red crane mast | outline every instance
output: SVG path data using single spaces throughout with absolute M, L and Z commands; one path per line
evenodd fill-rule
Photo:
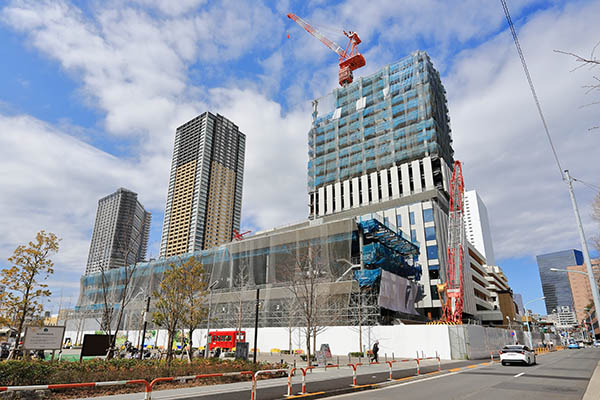
M 318 39 L 333 51 L 339 55 L 339 71 L 338 76 L 340 85 L 344 86 L 353 82 L 353 71 L 365 65 L 366 63 L 364 56 L 358 52 L 357 45 L 361 43 L 361 40 L 356 32 L 348 31 L 343 32 L 345 36 L 349 38 L 349 42 L 345 50 L 336 43 L 329 39 L 308 23 L 293 13 L 289 13 L 288 18 L 292 19 L 299 25 L 312 35 Z
M 464 296 L 464 265 L 465 261 L 463 244 L 465 243 L 464 212 L 464 183 L 462 173 L 462 169 L 460 161 L 455 161 L 450 186 L 449 218 L 448 229 L 448 241 L 446 265 L 446 301 L 444 307 L 444 320 L 451 322 L 462 323 L 462 316 Z

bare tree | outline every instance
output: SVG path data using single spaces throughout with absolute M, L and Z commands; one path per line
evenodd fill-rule
M 579 69 L 583 67 L 589 67 L 590 69 L 594 68 L 600 64 L 600 59 L 595 54 L 597 49 L 600 45 L 599 41 L 592 49 L 591 53 L 589 57 L 581 56 L 577 54 L 560 50 L 553 50 L 557 53 L 564 54 L 573 57 L 579 65 L 572 70 L 571 72 Z M 593 80 L 591 84 L 582 86 L 586 90 L 586 94 L 589 94 L 593 92 L 600 91 L 600 78 L 597 76 L 592 76 Z M 600 101 L 591 101 L 593 102 L 584 105 L 583 107 L 592 105 L 596 105 L 600 104 Z M 589 130 L 600 129 L 600 126 L 596 126 L 589 128 Z
M 321 247 L 309 247 L 306 254 L 296 254 L 294 265 L 288 266 L 283 266 L 286 270 L 287 277 L 290 283 L 288 287 L 294 299 L 305 335 L 307 352 L 307 360 L 309 365 L 311 365 L 313 352 L 316 345 L 316 336 L 330 325 L 330 321 L 325 321 L 323 310 L 324 312 L 328 307 L 327 283 L 333 281 L 327 264 L 322 262 L 321 253 Z M 311 337 L 313 342 L 311 347 Z
M 208 310 L 205 299 L 207 294 L 208 280 L 210 279 L 205 276 L 205 271 L 201 262 L 196 260 L 195 257 L 191 257 L 184 263 L 180 262 L 181 268 L 179 287 L 183 294 L 183 310 L 181 318 L 183 327 L 187 328 L 189 337 L 188 355 L 188 359 L 191 363 L 192 355 L 191 349 L 192 347 L 192 339 L 194 330 L 198 329 L 202 323 L 207 318 Z

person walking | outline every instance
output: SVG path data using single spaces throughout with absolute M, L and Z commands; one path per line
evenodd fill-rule
M 378 362 L 378 355 L 379 347 L 379 343 L 380 342 L 376 341 L 375 342 L 372 349 L 372 362 Z

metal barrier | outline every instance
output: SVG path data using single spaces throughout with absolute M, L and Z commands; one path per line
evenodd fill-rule
M 143 384 L 145 387 L 145 399 L 150 399 L 151 388 L 147 381 L 142 379 L 136 380 L 107 381 L 103 382 L 80 383 L 62 384 L 39 385 L 19 386 L 8 386 L 0 387 L 0 392 L 26 391 L 41 390 L 66 389 L 71 389 L 89 387 L 114 386 L 136 384 Z
M 285 372 L 287 373 L 289 371 L 286 369 L 274 369 L 270 370 L 260 370 L 253 374 L 252 377 L 251 399 L 252 400 L 256 400 L 256 393 L 257 379 L 260 374 L 271 374 Z
M 353 382 L 351 386 L 355 387 L 356 385 L 357 387 L 357 367 L 363 365 L 362 363 L 356 363 L 352 364 L 348 364 L 346 365 L 352 367 L 353 371 Z
M 187 381 L 192 380 L 207 378 L 222 377 L 226 376 L 249 375 L 254 375 L 253 371 L 241 371 L 237 372 L 215 373 L 173 377 L 166 377 L 156 378 L 149 384 L 149 388 L 146 395 L 145 400 L 151 400 L 151 395 L 155 384 L 163 382 L 169 382 L 178 381 L 183 383 Z

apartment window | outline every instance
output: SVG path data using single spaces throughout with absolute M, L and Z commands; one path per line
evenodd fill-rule
M 430 286 L 431 292 L 431 296 L 433 300 L 439 300 L 439 294 L 437 290 L 437 286 L 436 285 L 432 285 Z
M 415 224 L 415 217 L 414 212 L 409 212 L 409 216 L 410 224 L 413 225 Z
M 440 269 L 439 265 L 435 265 L 433 266 L 429 266 L 428 270 L 429 272 L 429 278 L 432 279 L 439 279 L 440 277 Z
M 402 219 L 400 214 L 399 213 L 396 217 L 396 225 L 399 230 L 402 225 Z
M 430 209 L 425 209 L 423 210 L 423 214 L 424 222 L 433 222 L 434 219 L 433 214 L 433 210 L 432 208 Z
M 416 242 L 414 241 L 418 241 L 417 240 L 416 230 L 411 230 L 411 241 Z
M 428 260 L 429 259 L 438 259 L 438 246 L 436 245 L 426 246 Z
M 435 227 L 426 227 L 425 230 L 425 239 L 428 240 L 436 240 Z

